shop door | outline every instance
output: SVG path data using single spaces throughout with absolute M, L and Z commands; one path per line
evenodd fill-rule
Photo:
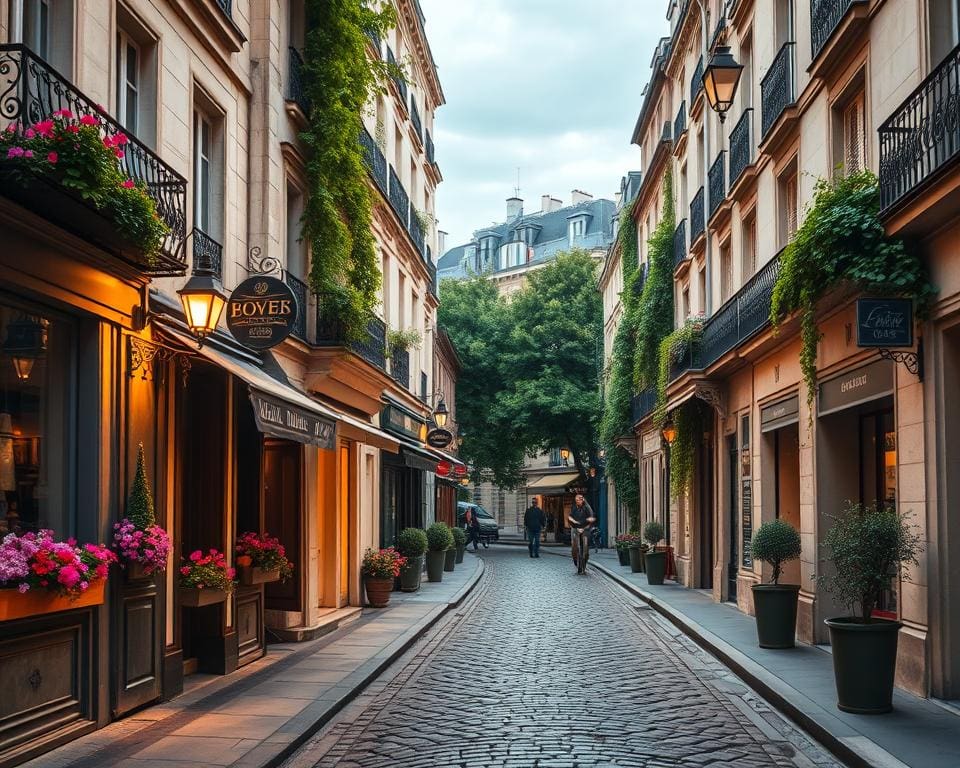
M 728 525 L 728 539 L 729 545 L 727 599 L 732 602 L 737 602 L 737 582 L 739 559 L 738 536 L 739 511 L 738 472 L 739 455 L 736 434 L 727 437 L 728 460 L 728 511 L 727 515 Z
M 381 479 L 381 510 L 380 543 L 381 547 L 393 546 L 396 542 L 398 506 L 398 478 L 400 473 L 397 468 L 383 463 Z
M 698 498 L 700 524 L 698 548 L 699 582 L 697 586 L 703 589 L 712 589 L 714 538 L 714 486 L 712 452 L 712 444 L 708 441 L 702 441 L 698 449 L 698 464 L 700 483 Z
M 349 525 L 352 496 L 350 482 L 350 447 L 342 444 L 339 449 L 339 460 L 338 464 L 339 480 L 339 487 L 338 500 L 339 504 L 338 527 L 338 548 L 340 577 L 339 582 L 339 593 L 340 605 L 346 605 L 349 599 L 350 533 Z
M 860 453 L 860 489 L 861 503 L 865 505 L 878 504 L 896 507 L 896 482 L 897 450 L 893 409 L 885 410 L 860 416 L 859 431 Z M 884 618 L 897 619 L 896 591 L 885 589 L 873 615 Z
M 278 582 L 268 583 L 265 587 L 265 605 L 266 609 L 296 612 L 302 610 L 301 600 L 302 566 L 304 562 L 301 555 L 301 445 L 286 441 L 266 441 L 264 448 L 263 473 L 264 480 L 263 493 L 264 530 L 284 543 L 287 556 L 294 566 L 294 577 L 282 583 Z

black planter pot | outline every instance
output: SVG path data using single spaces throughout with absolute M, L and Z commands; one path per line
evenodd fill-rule
M 759 647 L 769 649 L 778 649 L 793 648 L 795 644 L 797 608 L 799 585 L 787 585 L 759 584 L 752 587 Z
M 465 545 L 456 545 L 456 552 L 455 563 L 459 564 L 463 562 L 464 556 L 466 549 Z
M 838 708 L 842 711 L 859 714 L 883 714 L 891 711 L 897 654 L 898 634 L 902 624 L 896 621 L 877 619 L 868 624 L 861 623 L 850 616 L 824 620 L 829 628 L 838 700 Z
M 429 582 L 442 582 L 446 554 L 445 551 L 428 551 L 426 554 L 426 563 L 428 578 Z
M 645 563 L 644 562 L 644 551 L 639 547 L 631 547 L 628 551 L 629 564 L 632 573 L 640 573 L 644 572 Z
M 617 553 L 620 566 L 630 566 L 630 561 L 629 550 L 627 549 L 617 547 Z
M 662 585 L 664 580 L 666 567 L 666 552 L 654 551 L 647 551 L 644 556 L 648 585 Z
M 443 570 L 447 572 L 453 572 L 455 568 L 456 556 L 456 549 L 452 547 L 450 549 L 446 550 Z
M 400 590 L 406 592 L 415 592 L 419 590 L 420 586 L 424 559 L 423 555 L 408 557 L 406 565 L 401 569 L 400 576 Z

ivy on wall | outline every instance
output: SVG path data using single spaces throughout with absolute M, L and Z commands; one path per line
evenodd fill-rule
M 697 451 L 709 418 L 709 407 L 694 396 L 674 410 L 672 415 L 676 436 L 670 448 L 670 490 L 673 498 L 678 498 L 686 491 L 693 477 Z
M 367 35 L 371 33 L 383 37 L 396 21 L 392 6 L 386 3 L 375 9 L 362 0 L 307 0 L 304 69 L 306 95 L 312 105 L 306 130 L 300 135 L 308 150 L 306 173 L 308 188 L 301 234 L 311 247 L 310 289 L 323 295 L 328 311 L 340 320 L 350 338 L 359 338 L 366 330 L 369 315 L 377 305 L 381 276 L 372 230 L 372 198 L 361 144 L 362 114 L 374 92 L 382 86 L 388 76 L 401 74 L 396 67 L 366 54 Z
M 702 335 L 704 320 L 702 314 L 686 318 L 684 325 L 673 331 L 660 342 L 659 348 L 658 371 L 656 385 L 657 399 L 653 415 L 654 424 L 659 428 L 667 422 L 667 391 L 670 381 L 670 375 L 673 364 L 692 352 Z

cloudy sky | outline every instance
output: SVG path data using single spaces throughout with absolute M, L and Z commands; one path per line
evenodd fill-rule
M 625 172 L 639 167 L 639 149 L 629 144 L 656 40 L 668 33 L 664 0 L 421 0 L 429 39 L 447 102 L 437 113 L 434 134 L 437 160 L 444 178 L 438 192 L 437 213 L 440 228 L 448 232 L 447 248 L 467 241 L 474 230 L 505 218 L 505 199 L 513 194 L 519 168 L 521 194 L 527 211 L 539 210 L 541 195 L 549 193 L 569 204 L 571 189 L 578 188 L 597 196 L 613 197 Z

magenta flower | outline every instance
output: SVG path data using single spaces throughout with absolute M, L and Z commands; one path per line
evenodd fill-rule
M 24 153 L 23 148 L 19 147 L 9 147 L 7 154 L 7 159 L 23 157 Z
M 25 150 L 23 154 L 26 159 L 32 159 L 34 155 L 33 151 L 28 149 L 26 150 Z
M 51 151 L 47 157 L 48 162 L 55 165 L 58 161 L 58 155 L 56 151 Z
M 132 189 L 136 186 L 135 185 L 134 181 L 130 179 L 126 179 L 122 184 L 123 187 L 127 189 Z
M 97 119 L 91 115 L 86 114 L 81 117 L 79 121 L 81 125 L 88 126 L 96 126 L 98 123 Z
M 71 111 L 67 109 L 62 109 L 53 113 L 53 116 L 68 119 L 74 117 Z

